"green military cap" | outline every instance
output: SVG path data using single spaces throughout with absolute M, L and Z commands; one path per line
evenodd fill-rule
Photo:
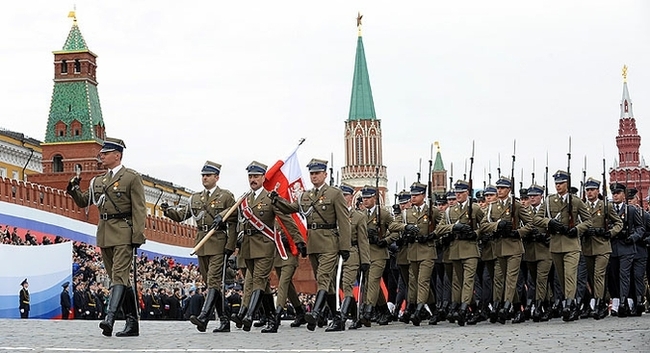
M 216 163 L 208 160 L 209 161 L 206 161 L 201 171 L 201 174 L 204 175 L 214 174 L 218 175 L 220 174 L 221 164 Z
M 307 167 L 309 170 L 309 172 L 322 172 L 327 170 L 327 165 L 328 161 L 324 160 L 317 159 L 313 158 L 308 164 Z
M 262 175 L 266 173 L 267 169 L 267 165 L 264 164 L 256 161 L 252 161 L 246 168 L 246 171 L 247 169 L 249 175 Z
M 120 139 L 119 139 L 108 137 L 105 138 L 102 148 L 99 153 L 104 153 L 113 151 L 117 151 L 122 152 L 126 148 L 124 142 Z

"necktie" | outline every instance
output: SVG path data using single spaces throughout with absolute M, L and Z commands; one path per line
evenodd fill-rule
M 592 202 L 591 204 L 591 208 L 594 209 L 595 209 L 595 204 L 596 206 L 595 202 Z
M 209 190 L 205 190 L 205 199 L 208 200 L 210 196 L 210 192 Z
M 108 173 L 109 179 L 109 180 L 112 179 L 113 175 L 113 171 L 111 170 L 109 170 L 109 175 Z
M 617 214 L 620 210 L 620 207 L 617 203 L 615 206 L 615 207 Z

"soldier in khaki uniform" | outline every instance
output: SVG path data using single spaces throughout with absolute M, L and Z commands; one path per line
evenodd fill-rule
M 234 251 L 236 240 L 236 223 L 232 222 L 230 224 L 222 223 L 208 240 L 197 252 L 200 273 L 204 282 L 208 286 L 200 316 L 191 315 L 190 320 L 196 326 L 198 331 L 205 332 L 210 318 L 216 306 L 221 325 L 213 332 L 230 332 L 230 322 L 227 314 L 223 312 L 222 274 L 225 266 L 224 257 L 230 256 Z M 161 205 L 165 216 L 177 222 L 181 222 L 191 218 L 196 222 L 197 230 L 195 245 L 199 243 L 211 229 L 213 221 L 223 210 L 228 209 L 235 204 L 234 196 L 230 191 L 217 186 L 221 168 L 220 164 L 210 161 L 206 161 L 201 170 L 202 185 L 205 189 L 190 196 L 188 205 L 172 208 L 164 201 Z
M 278 234 L 275 228 L 276 217 L 283 224 L 288 236 L 292 237 L 299 253 L 306 253 L 305 244 L 292 218 L 282 212 L 273 202 L 273 198 L 277 197 L 276 193 L 271 194 L 263 187 L 267 166 L 259 162 L 253 161 L 246 168 L 251 191 L 242 202 L 238 209 L 238 215 L 234 213 L 230 216 L 239 220 L 239 230 L 244 233 L 239 255 L 246 261 L 247 275 L 251 277 L 250 285 L 251 293 L 247 311 L 244 317 L 236 316 L 234 322 L 241 321 L 244 331 L 250 331 L 254 314 L 258 309 L 263 300 L 272 303 L 273 299 L 269 289 L 268 282 L 273 266 L 276 251 L 287 251 L 281 241 L 275 241 Z M 262 333 L 277 333 L 277 325 L 272 325 L 262 330 Z M 279 322 L 283 307 L 278 305 L 274 322 Z M 219 216 L 223 217 L 227 211 L 222 211 Z
M 552 265 L 552 260 L 549 245 L 551 235 L 547 235 L 546 228 L 538 227 L 533 225 L 530 233 L 523 239 L 525 251 L 523 258 L 531 277 L 531 281 L 534 285 L 534 291 L 529 290 L 529 298 L 535 297 L 535 308 L 531 315 L 534 322 L 547 321 L 550 317 L 549 304 L 546 299 L 549 275 Z M 538 185 L 534 184 L 528 188 L 528 194 L 530 206 L 528 210 L 532 218 L 543 207 L 542 200 L 544 192 L 544 188 Z
M 447 208 L 440 223 L 435 230 L 437 234 L 451 234 L 451 242 L 449 246 L 450 259 L 453 267 L 452 290 L 452 302 L 450 311 L 460 326 L 464 326 L 467 318 L 469 305 L 472 304 L 476 270 L 480 255 L 477 241 L 478 237 L 477 232 L 479 223 L 483 216 L 483 212 L 478 204 L 472 202 L 469 195 L 470 189 L 469 182 L 459 179 L 454 186 L 457 204 L 453 207 Z
M 489 307 L 490 303 L 495 306 L 492 300 L 493 294 L 493 288 L 497 285 L 495 277 L 495 265 L 496 261 L 495 248 L 495 242 L 492 238 L 492 233 L 481 232 L 479 239 L 479 247 L 481 251 L 481 258 L 477 267 L 477 275 L 481 288 L 481 296 L 477 315 L 472 315 L 468 320 L 468 324 L 471 325 L 487 319 L 490 312 Z M 485 201 L 484 205 L 481 209 L 484 215 L 486 213 L 490 204 L 497 200 L 497 190 L 495 186 L 490 184 L 485 187 L 483 194 Z M 487 279 L 484 275 L 485 270 L 487 270 Z M 498 286 L 502 286 L 502 281 L 500 281 Z M 496 322 L 496 316 L 493 321 Z
M 126 325 L 123 331 L 116 333 L 118 337 L 139 335 L 139 330 L 136 295 L 130 283 L 133 251 L 146 241 L 144 234 L 146 214 L 146 204 L 143 185 L 141 177 L 136 171 L 122 166 L 121 162 L 125 143 L 121 140 L 107 137 L 99 154 L 103 166 L 109 170 L 104 174 L 93 178 L 90 182 L 89 190 L 82 192 L 79 187 L 80 178 L 76 177 L 69 182 L 67 191 L 78 206 L 82 208 L 92 204 L 97 205 L 100 219 L 97 228 L 97 246 L 101 248 L 102 258 L 107 273 L 111 281 L 109 304 L 105 318 L 99 325 L 104 336 L 111 336 L 117 310 L 122 306 L 126 319 Z
M 595 301 L 593 316 L 596 320 L 602 319 L 608 315 L 608 302 L 605 301 L 605 281 L 606 271 L 612 249 L 610 241 L 611 235 L 620 233 L 623 227 L 622 221 L 616 213 L 612 204 L 599 199 L 599 190 L 601 183 L 597 179 L 590 178 L 585 182 L 585 187 L 587 198 L 587 206 L 591 215 L 592 226 L 585 231 L 582 243 L 582 251 L 586 261 L 588 276 L 589 281 Z
M 366 285 L 367 287 L 366 298 L 364 298 L 364 313 L 361 321 L 366 326 L 370 325 L 372 317 L 373 308 L 379 311 L 380 315 L 378 322 L 379 325 L 387 325 L 391 317 L 388 307 L 386 299 L 380 285 L 386 262 L 390 258 L 387 246 L 395 240 L 388 234 L 395 231 L 399 224 L 391 225 L 394 219 L 390 213 L 377 204 L 377 191 L 375 187 L 367 185 L 361 191 L 363 204 L 365 211 L 369 244 L 370 265 Z
M 313 331 L 320 318 L 326 302 L 332 311 L 336 311 L 336 297 L 339 293 L 327 292 L 334 286 L 331 286 L 339 257 L 346 262 L 350 255 L 351 237 L 349 214 L 346 200 L 341 191 L 324 183 L 327 177 L 327 160 L 312 159 L 307 166 L 310 173 L 310 179 L 314 187 L 311 191 L 305 192 L 295 201 L 291 203 L 275 194 L 274 201 L 276 206 L 283 212 L 299 212 L 307 219 L 308 234 L 307 247 L 310 260 L 318 286 L 315 303 L 312 312 L 305 316 L 308 330 Z
M 292 280 L 295 271 L 299 265 L 298 256 L 294 256 L 291 252 L 287 252 L 288 258 L 284 260 L 277 251 L 275 252 L 274 266 L 278 279 L 276 303 L 278 307 L 283 307 L 283 311 L 286 306 L 287 299 L 290 301 L 296 312 L 296 319 L 289 325 L 292 327 L 298 327 L 304 323 L 305 310 L 300 300 Z M 290 249 L 290 244 L 286 234 L 282 231 L 282 242 L 286 249 Z M 300 255 L 306 258 L 306 250 L 305 253 Z
M 340 187 L 348 206 L 350 223 L 351 223 L 351 238 L 350 257 L 343 265 L 340 288 L 344 294 L 344 298 L 341 304 L 340 312 L 334 315 L 334 319 L 325 332 L 342 331 L 345 329 L 345 324 L 348 313 L 352 311 L 354 317 L 362 315 L 363 311 L 358 311 L 356 303 L 353 294 L 353 287 L 359 273 L 363 273 L 364 286 L 367 280 L 368 272 L 370 265 L 370 254 L 367 232 L 367 224 L 365 214 L 353 207 L 353 196 L 355 189 L 350 184 L 342 183 Z M 356 320 L 349 328 L 356 329 L 360 327 L 360 320 Z
M 489 205 L 481 226 L 482 231 L 492 233 L 495 239 L 495 254 L 497 258 L 498 267 L 495 271 L 495 277 L 501 277 L 503 285 L 498 292 L 494 289 L 493 294 L 494 302 L 503 303 L 498 312 L 498 321 L 504 325 L 508 318 L 514 305 L 515 315 L 513 323 L 523 322 L 523 318 L 520 301 L 516 292 L 517 281 L 519 276 L 521 261 L 524 250 L 522 240 L 532 229 L 533 216 L 517 201 L 512 205 L 511 188 L 511 178 L 500 177 L 496 184 L 498 200 Z
M 427 185 L 416 182 L 411 185 L 410 192 L 412 206 L 406 210 L 406 217 L 397 219 L 394 231 L 405 232 L 405 240 L 408 244 L 408 252 L 407 257 L 410 263 L 409 273 L 410 279 L 408 293 L 408 302 L 417 304 L 415 310 L 411 316 L 411 321 L 415 326 L 419 326 L 422 319 L 426 319 L 427 312 L 424 306 L 429 301 L 430 291 L 430 280 L 437 255 L 435 244 L 436 234 L 429 231 L 430 221 L 434 229 L 440 221 L 440 211 L 434 207 L 430 210 L 428 205 L 424 202 Z
M 399 321 L 409 324 L 411 315 L 415 310 L 416 303 L 408 303 L 408 289 L 410 281 L 409 274 L 409 269 L 410 263 L 408 260 L 408 245 L 401 233 L 396 240 L 396 244 L 398 247 L 398 251 L 396 257 L 396 263 L 400 272 L 400 281 L 398 294 L 396 302 L 396 307 L 395 311 L 399 313 L 402 301 L 406 301 L 406 308 Z M 411 197 L 410 192 L 404 190 L 398 194 L 398 202 L 400 209 L 400 213 L 396 216 L 396 220 L 401 219 L 402 223 L 406 223 L 407 209 L 411 207 L 410 201 Z
M 553 263 L 556 269 L 565 298 L 562 315 L 564 321 L 572 321 L 578 319 L 578 310 L 575 301 L 576 290 L 577 270 L 581 249 L 579 236 L 592 226 L 590 212 L 580 198 L 569 193 L 568 181 L 570 174 L 559 169 L 553 176 L 557 193 L 548 196 L 544 202 L 544 208 L 539 209 L 534 220 L 536 226 L 546 228 L 551 236 L 550 247 Z M 572 215 L 569 214 L 569 197 L 572 208 Z

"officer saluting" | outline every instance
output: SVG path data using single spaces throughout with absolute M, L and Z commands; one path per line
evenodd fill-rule
M 230 256 L 234 251 L 236 240 L 236 222 L 229 223 L 222 223 L 204 245 L 197 250 L 199 269 L 203 282 L 207 284 L 207 291 L 201 312 L 198 316 L 190 315 L 190 321 L 196 326 L 198 331 L 205 332 L 210 318 L 216 306 L 221 325 L 212 332 L 230 332 L 229 318 L 223 311 L 222 274 L 225 266 L 224 259 L 225 255 Z M 222 166 L 217 163 L 207 160 L 201 170 L 201 177 L 204 190 L 191 195 L 188 205 L 172 208 L 165 202 L 161 205 L 164 215 L 177 222 L 181 222 L 192 217 L 197 225 L 197 231 L 195 245 L 199 243 L 211 229 L 213 222 L 224 209 L 228 209 L 236 203 L 233 194 L 228 190 L 220 188 L 217 184 Z
M 351 243 L 351 229 L 347 204 L 342 192 L 338 189 L 324 184 L 327 177 L 327 161 L 313 158 L 307 166 L 310 173 L 310 180 L 315 188 L 302 194 L 299 199 L 291 203 L 274 193 L 274 204 L 283 212 L 299 212 L 307 219 L 308 233 L 307 248 L 310 260 L 318 285 L 318 290 L 313 311 L 305 316 L 309 330 L 313 331 L 321 315 L 326 302 L 332 311 L 336 311 L 336 293 L 328 293 L 332 283 L 339 256 L 345 261 L 349 258 Z
M 122 166 L 121 162 L 125 143 L 121 140 L 107 137 L 99 154 L 102 165 L 108 169 L 106 173 L 91 179 L 89 189 L 83 193 L 79 188 L 80 178 L 76 177 L 69 182 L 67 190 L 77 205 L 82 208 L 93 204 L 98 207 L 100 219 L 97 228 L 97 245 L 101 250 L 102 258 L 107 273 L 111 281 L 110 294 L 106 317 L 99 325 L 104 336 L 111 336 L 117 310 L 122 306 L 127 322 L 123 331 L 116 333 L 117 337 L 139 335 L 139 328 L 136 296 L 130 283 L 133 251 L 146 241 L 144 234 L 146 214 L 146 204 L 142 179 L 136 171 Z

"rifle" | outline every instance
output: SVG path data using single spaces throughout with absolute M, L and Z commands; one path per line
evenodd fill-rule
M 329 184 L 330 186 L 334 186 L 333 166 L 333 153 L 331 153 L 331 162 L 329 170 L 330 175 L 330 179 Z
M 449 188 L 450 186 L 450 191 L 453 191 L 453 162 L 451 162 L 450 165 L 450 175 L 449 179 L 450 183 Z
M 419 171 L 417 173 L 417 182 L 420 183 L 421 177 L 421 168 L 422 160 L 420 157 L 419 162 Z
M 384 239 L 383 238 L 382 230 L 381 217 L 381 213 L 380 211 L 381 207 L 380 200 L 379 179 L 379 173 L 380 169 L 379 166 L 376 166 L 376 208 L 377 226 L 378 240 Z
M 575 226 L 575 220 L 573 214 L 573 207 L 571 189 L 571 175 L 570 171 L 571 159 L 571 137 L 569 137 L 569 147 L 567 155 L 567 172 L 568 176 L 567 187 L 568 198 L 567 205 L 569 216 L 569 229 L 574 228 Z
M 516 200 L 515 191 L 515 181 L 514 174 L 515 166 L 516 144 L 516 140 L 514 140 L 513 145 L 513 150 L 511 170 L 511 195 L 510 214 L 512 218 L 512 230 L 516 230 L 518 227 L 518 222 L 515 211 L 515 204 Z M 523 169 L 522 172 L 523 174 Z
M 604 219 L 604 228 L 606 231 L 609 229 L 608 224 L 609 213 L 608 204 L 607 188 L 606 175 L 606 162 L 604 157 L 602 161 L 603 162 L 602 183 L 602 188 L 604 207 L 605 216 Z
M 498 159 L 497 174 L 497 178 L 498 180 L 501 176 L 501 172 L 500 157 L 500 153 L 498 153 Z
M 585 155 L 584 160 L 584 164 L 582 172 L 583 176 L 582 175 L 581 188 L 581 198 L 583 202 L 586 202 L 586 188 L 585 190 L 586 176 L 587 158 Z
M 428 236 L 434 232 L 436 226 L 434 220 L 432 219 L 433 215 L 433 209 L 434 205 L 435 197 L 432 190 L 433 185 L 432 180 L 433 156 L 433 143 L 431 146 L 431 157 L 429 160 L 428 186 L 427 192 L 427 196 L 429 205 L 428 210 Z
M 546 157 L 545 176 L 544 181 L 545 185 L 544 186 L 544 198 L 548 197 L 548 157 L 548 152 L 547 150 Z
M 524 174 L 524 170 L 522 167 L 521 172 L 521 176 L 519 184 L 520 184 L 520 190 L 523 189 L 523 184 Z
M 472 153 L 470 159 L 469 179 L 468 182 L 469 186 L 468 195 L 469 198 L 467 214 L 469 223 L 472 229 L 475 230 L 475 226 L 473 216 L 473 181 L 472 177 L 474 160 L 475 143 L 473 140 L 472 145 Z

